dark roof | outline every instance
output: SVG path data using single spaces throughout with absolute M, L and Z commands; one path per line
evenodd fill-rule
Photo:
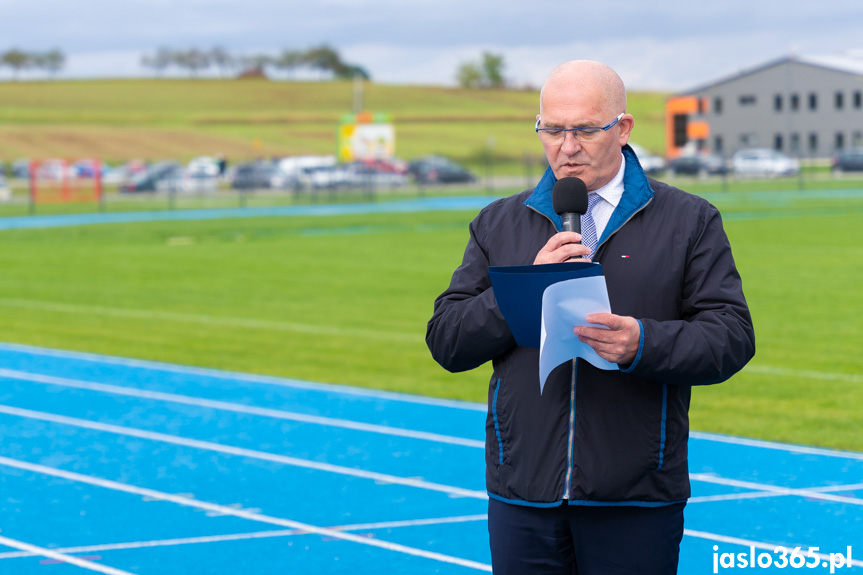
M 786 56 L 763 64 L 697 87 L 677 93 L 676 96 L 695 94 L 725 83 L 758 73 L 770 68 L 793 62 L 827 69 L 857 76 L 863 76 L 863 53 L 852 52 L 848 55 L 820 56 Z

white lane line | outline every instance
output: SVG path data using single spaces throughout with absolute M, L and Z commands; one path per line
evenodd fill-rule
M 33 555 L 42 556 L 57 561 L 70 564 L 88 570 L 109 575 L 134 575 L 128 572 L 102 565 L 83 559 L 71 556 L 57 551 L 48 549 L 13 539 L 4 536 L 0 536 L 0 544 L 27 552 Z
M 779 367 L 762 365 L 747 365 L 743 371 L 747 373 L 786 377 L 794 377 L 806 379 L 812 379 L 824 381 L 839 381 L 851 383 L 863 383 L 863 375 L 821 371 L 796 369 Z
M 270 516 L 162 492 L 156 490 L 118 482 L 0 456 L 0 465 L 6 466 L 87 484 L 107 489 L 160 500 L 180 505 L 219 513 L 261 523 L 265 523 L 365 545 L 384 549 L 404 554 L 457 565 L 482 571 L 491 572 L 490 565 L 377 539 L 365 537 L 287 519 Z
M 778 546 L 782 545 L 790 552 L 799 546 L 803 550 L 810 548 L 804 545 L 768 543 L 727 536 L 701 531 L 689 529 L 684 529 L 684 535 L 697 538 L 747 547 L 752 547 L 773 553 Z M 820 560 L 829 562 L 830 558 L 830 553 L 816 553 Z M 852 556 L 851 565 L 856 566 L 863 566 L 863 561 L 853 559 Z M 844 550 L 837 548 L 834 552 L 844 554 Z
M 54 551 L 62 553 L 85 553 L 160 547 L 165 547 L 273 538 L 307 535 L 306 531 L 295 529 L 285 529 L 221 535 L 180 538 L 82 546 L 55 549 Z M 406 527 L 429 526 L 483 521 L 487 521 L 486 514 L 464 516 L 358 524 L 329 527 L 329 529 L 348 532 L 353 531 L 389 529 Z M 0 560 L 28 557 L 35 555 L 25 551 L 0 553 Z
M 760 498 L 773 497 L 778 497 L 792 495 L 792 493 L 780 493 L 773 491 L 757 491 L 755 492 L 748 492 L 725 494 L 709 496 L 700 496 L 692 497 L 688 500 L 688 504 L 697 503 L 718 502 Z M 857 490 L 863 488 L 863 482 L 856 484 L 836 485 L 811 488 L 807 488 L 806 491 L 821 493 L 826 493 Z
M 863 506 L 863 499 L 859 498 L 836 495 L 832 495 L 819 488 L 808 489 L 789 488 L 760 483 L 730 479 L 708 474 L 698 473 L 691 473 L 690 478 L 695 481 L 699 481 L 727 486 L 739 487 L 756 491 L 764 491 L 771 492 L 778 495 L 790 495 L 799 497 L 816 499 L 853 505 Z
M 0 298 L 0 306 L 24 309 L 33 309 L 53 312 L 97 316 L 166 321 L 178 323 L 196 323 L 202 325 L 299 333 L 358 339 L 369 339 L 400 343 L 417 344 L 424 341 L 424 336 L 415 332 L 403 332 L 363 329 L 291 322 L 185 313 L 76 304 L 14 298 Z
M 0 378 L 7 378 L 41 384 L 53 385 L 98 392 L 201 407 L 218 410 L 300 422 L 387 435 L 476 448 L 485 448 L 484 441 L 433 433 L 359 422 L 337 418 L 324 417 L 213 400 L 204 399 L 176 394 L 71 379 L 0 368 Z
M 44 412 L 18 408 L 0 404 L 0 413 L 20 417 L 50 422 L 103 432 L 217 452 L 232 455 L 267 461 L 314 470 L 372 480 L 384 484 L 397 484 L 420 489 L 445 493 L 452 496 L 487 500 L 487 495 L 485 491 L 472 490 L 416 479 L 357 469 L 227 445 L 127 427 L 101 423 Z
M 722 502 L 773 497 L 778 497 L 791 495 L 787 493 L 778 493 L 771 491 L 760 491 L 756 492 L 748 492 L 706 496 L 699 496 L 691 497 L 686 504 L 694 504 L 716 502 Z
M 801 445 L 787 444 L 743 437 L 729 436 L 706 432 L 690 431 L 690 438 L 728 444 L 768 449 L 798 454 L 814 455 L 863 461 L 863 453 L 857 452 L 835 450 Z
M 20 353 L 101 364 L 118 365 L 123 367 L 158 371 L 237 382 L 277 386 L 293 389 L 299 389 L 343 395 L 365 397 L 420 405 L 424 405 L 485 413 L 487 409 L 486 404 L 460 400 L 430 397 L 329 383 L 323 383 L 271 376 L 228 371 L 211 368 L 196 367 L 153 361 L 47 348 L 11 343 L 0 343 L 0 351 L 7 350 Z

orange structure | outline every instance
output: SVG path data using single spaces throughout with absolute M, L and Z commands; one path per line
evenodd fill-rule
M 705 148 L 710 132 L 710 127 L 709 123 L 699 118 L 707 112 L 708 102 L 706 98 L 700 98 L 696 96 L 679 96 L 669 98 L 666 102 L 665 120 L 666 130 L 666 154 L 668 158 L 675 158 L 681 155 L 688 144 L 694 144 L 696 149 L 700 151 Z

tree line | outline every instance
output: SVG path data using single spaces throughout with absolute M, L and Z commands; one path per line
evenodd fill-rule
M 370 79 L 369 73 L 361 66 L 344 62 L 336 50 L 326 44 L 305 50 L 295 50 L 285 49 L 276 54 L 233 54 L 220 47 L 204 50 L 197 48 L 178 50 L 162 47 L 152 54 L 145 54 L 140 61 L 143 66 L 154 71 L 157 76 L 161 76 L 172 67 L 185 71 L 191 77 L 196 77 L 204 71 L 215 68 L 222 77 L 259 73 L 263 74 L 267 68 L 283 71 L 289 79 L 302 69 L 318 71 L 322 75 L 327 75 L 341 79 L 350 79 L 358 76 L 366 80 Z
M 505 79 L 503 74 L 505 66 L 503 55 L 495 54 L 488 52 L 483 52 L 481 61 L 477 62 L 465 62 L 460 65 L 457 70 L 456 77 L 460 87 L 468 89 L 497 89 L 504 88 L 506 84 Z
M 17 81 L 20 71 L 34 69 L 43 69 L 53 77 L 64 67 L 66 58 L 63 52 L 58 49 L 53 49 L 46 52 L 30 52 L 21 50 L 13 47 L 0 55 L 0 66 L 11 68 L 13 71 L 14 77 Z

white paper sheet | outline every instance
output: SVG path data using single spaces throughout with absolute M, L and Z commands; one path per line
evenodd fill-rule
M 603 275 L 562 281 L 550 286 L 543 292 L 540 349 L 540 392 L 542 393 L 547 377 L 554 368 L 575 358 L 581 358 L 600 369 L 607 370 L 617 370 L 619 365 L 604 360 L 589 346 L 579 341 L 573 331 L 574 326 L 596 325 L 587 323 L 586 316 L 593 313 L 611 312 L 605 279 Z

